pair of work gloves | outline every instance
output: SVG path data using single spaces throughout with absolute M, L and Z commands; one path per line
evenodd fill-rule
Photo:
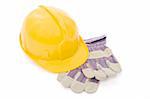
M 89 56 L 87 60 L 84 64 L 77 68 L 68 72 L 58 74 L 57 80 L 66 88 L 70 88 L 73 92 L 80 93 L 84 91 L 88 93 L 93 93 L 97 91 L 100 81 L 106 80 L 108 78 L 114 76 L 121 71 L 120 65 L 114 56 L 111 51 L 106 45 L 106 36 L 100 36 L 102 37 L 97 37 L 86 40 L 85 41 L 86 44 L 89 50 Z

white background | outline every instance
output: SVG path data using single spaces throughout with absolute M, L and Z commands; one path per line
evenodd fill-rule
M 0 0 L 0 99 L 57 99 L 61 98 L 68 99 L 78 99 L 82 98 L 87 99 L 130 99 L 128 98 L 137 99 L 150 99 L 150 34 L 150 4 L 149 0 Z M 79 28 L 80 33 L 84 39 L 87 38 L 98 36 L 105 34 L 107 35 L 107 45 L 110 47 L 122 66 L 122 72 L 116 77 L 108 80 L 101 83 L 97 92 L 93 94 L 85 94 L 87 93 L 77 94 L 73 93 L 71 90 L 63 88 L 56 79 L 57 74 L 53 74 L 49 73 L 37 66 L 28 59 L 21 49 L 19 45 L 19 35 L 23 20 L 27 14 L 41 4 L 49 6 L 53 6 L 65 10 L 76 21 Z

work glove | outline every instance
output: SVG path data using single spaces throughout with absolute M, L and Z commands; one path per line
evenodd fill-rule
M 57 78 L 57 80 L 65 87 L 73 89 L 71 90 L 78 93 L 79 93 L 84 91 L 88 93 L 91 93 L 96 92 L 97 89 L 100 82 L 101 81 L 106 79 L 107 78 L 115 75 L 121 71 L 120 65 L 119 64 L 113 55 L 111 51 L 107 46 L 106 48 L 106 36 L 102 36 L 100 37 L 92 38 L 85 41 L 88 47 L 89 51 L 89 56 L 86 62 L 78 68 L 65 73 L 60 73 Z
M 84 64 L 83 66 L 82 64 L 82 71 L 84 75 L 88 78 L 94 78 L 98 80 L 105 80 L 106 78 L 114 76 L 121 71 L 120 65 L 114 56 L 111 51 L 106 45 L 106 36 L 100 36 L 102 37 L 97 37 L 86 40 L 85 41 L 88 47 L 89 51 L 89 55 L 88 59 Z

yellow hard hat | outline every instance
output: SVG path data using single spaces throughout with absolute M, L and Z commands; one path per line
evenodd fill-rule
M 39 6 L 39 7 L 30 13 L 26 18 L 23 24 L 23 27 L 21 31 L 20 38 L 20 43 L 22 48 L 29 57 L 42 67 L 47 70 L 55 73 L 68 71 L 76 68 L 83 64 L 87 59 L 88 57 L 88 49 L 86 45 L 83 41 L 81 37 L 79 36 L 77 28 L 75 22 L 62 11 L 58 9 L 49 7 L 41 6 Z

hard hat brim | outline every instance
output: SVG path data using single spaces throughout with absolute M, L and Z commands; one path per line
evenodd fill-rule
M 21 47 L 28 56 L 37 64 L 46 70 L 50 72 L 56 73 L 65 72 L 72 70 L 82 65 L 87 60 L 88 56 L 88 52 L 89 52 L 87 47 L 85 43 L 84 42 L 80 36 L 79 47 L 75 54 L 71 57 L 62 61 L 58 60 L 48 61 L 50 60 L 41 60 L 37 58 L 31 54 L 26 50 L 23 48 L 21 38 L 21 34 L 20 36 L 20 43 Z

